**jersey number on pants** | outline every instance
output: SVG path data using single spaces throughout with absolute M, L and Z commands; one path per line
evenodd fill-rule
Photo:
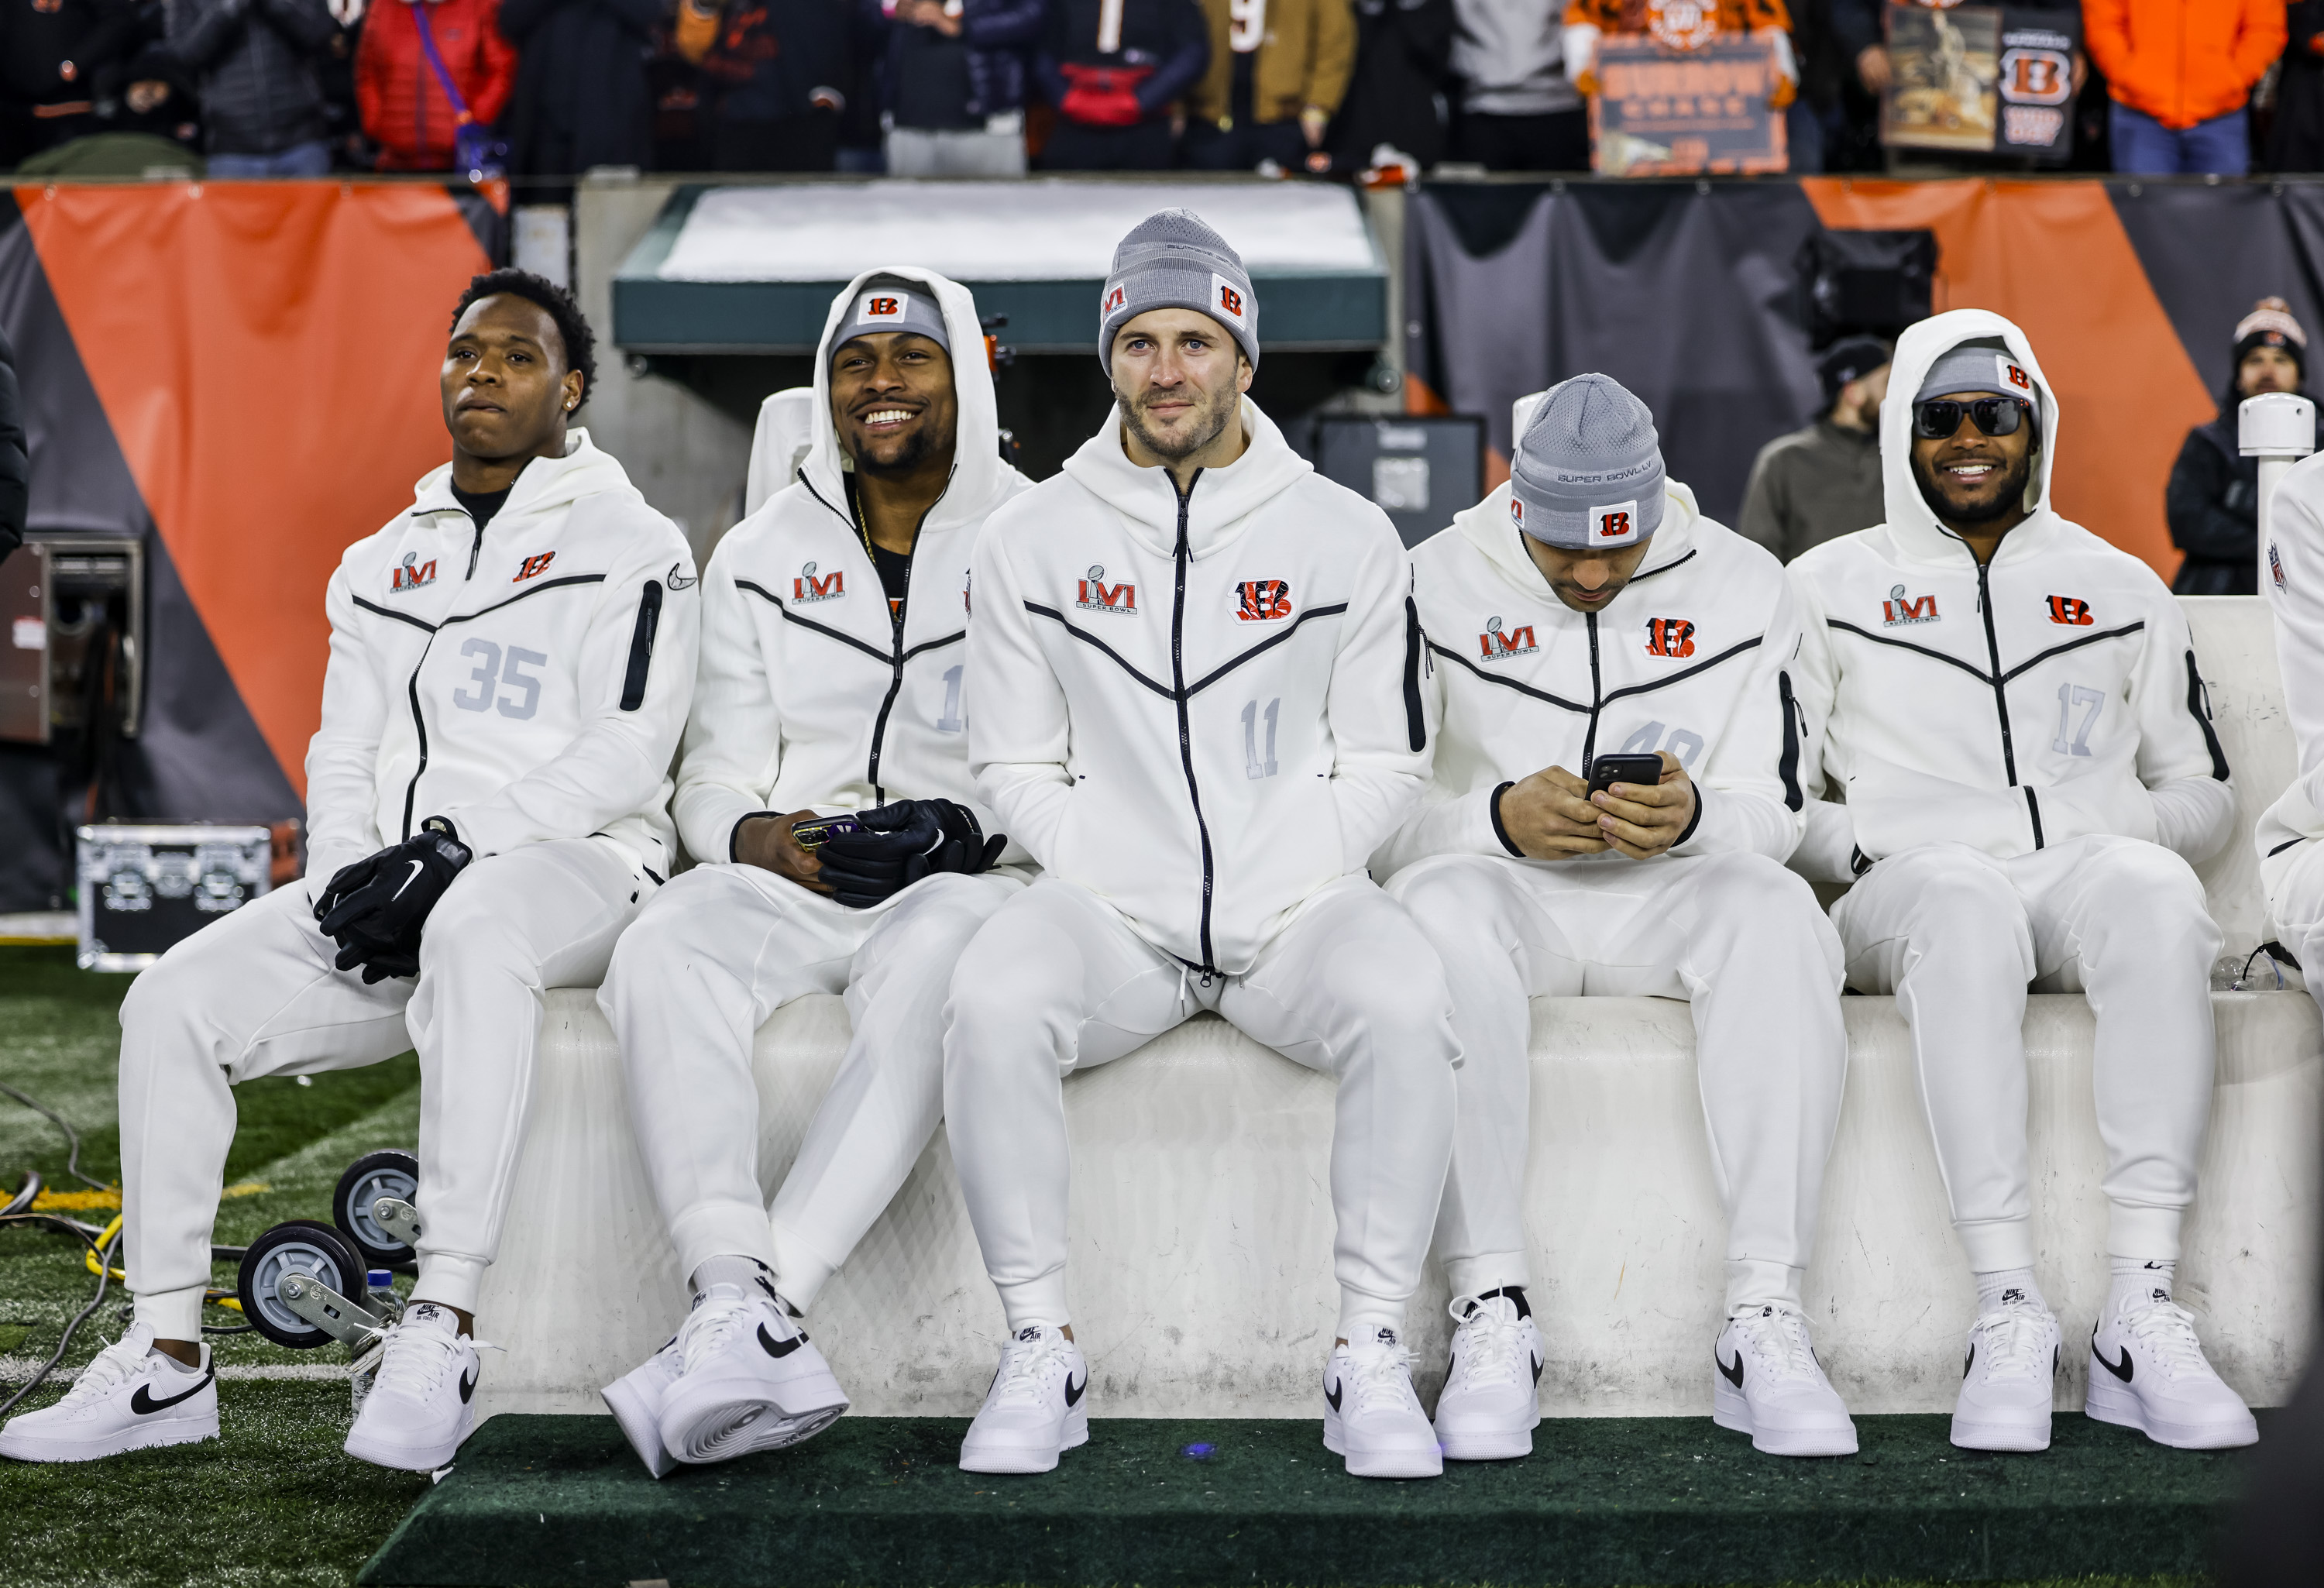
M 1247 778 L 1254 780 L 1276 775 L 1278 770 L 1277 756 L 1277 734 L 1280 704 L 1280 697 L 1268 701 L 1264 709 L 1265 729 L 1265 752 L 1263 761 L 1259 752 L 1258 727 L 1260 707 L 1256 698 L 1248 702 L 1240 715 L 1245 730 Z
M 2106 697 L 2105 691 L 2082 686 L 2061 683 L 2058 691 L 2061 711 L 2058 731 L 2052 747 L 2054 752 L 2086 757 L 2091 754 L 2089 743 L 2090 734 L 2102 711 Z M 2070 715 L 2073 707 L 2088 706 L 2070 742 L 2068 738 Z
M 470 680 L 475 692 L 455 691 L 451 702 L 461 710 L 481 712 L 493 706 L 504 716 L 520 720 L 531 718 L 538 709 L 542 680 L 520 670 L 524 665 L 543 666 L 549 660 L 544 653 L 511 646 L 503 657 L 502 648 L 492 642 L 473 637 L 461 646 L 460 655 L 478 659 Z M 503 682 L 522 692 L 521 699 L 497 694 L 495 687 Z

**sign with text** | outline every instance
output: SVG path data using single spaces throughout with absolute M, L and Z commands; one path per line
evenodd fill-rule
M 2074 60 L 2080 20 L 2074 14 L 1980 5 L 1890 5 L 1885 22 L 1893 78 L 1882 99 L 1881 141 L 1889 147 L 2023 157 L 2040 163 L 2061 163 L 2070 156 Z
M 1770 45 L 1740 33 L 1714 34 L 1698 48 L 1670 50 L 1649 35 L 1609 35 L 1598 42 L 1599 93 L 1590 101 L 1593 170 L 1609 177 L 1782 172 L 1789 168 L 1783 115 L 1767 103 L 1778 78 Z

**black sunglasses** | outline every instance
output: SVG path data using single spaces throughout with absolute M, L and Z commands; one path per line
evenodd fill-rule
M 1913 434 L 1919 439 L 1950 439 L 1959 429 L 1965 411 L 1979 431 L 1992 438 L 2015 433 L 2031 406 L 2021 399 L 1996 396 L 1965 402 L 1949 399 L 1930 400 L 1914 404 L 1913 411 Z

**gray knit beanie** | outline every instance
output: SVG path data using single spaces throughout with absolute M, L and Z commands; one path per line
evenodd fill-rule
M 844 318 L 829 342 L 833 357 L 849 339 L 868 334 L 908 330 L 928 337 L 950 352 L 949 332 L 940 303 L 922 282 L 885 273 L 870 279 L 852 296 Z
M 1255 293 L 1240 257 L 1229 243 L 1193 212 L 1183 208 L 1159 211 L 1137 226 L 1119 243 L 1102 298 L 1100 359 L 1110 373 L 1111 346 L 1121 327 L 1135 317 L 1155 309 L 1181 308 L 1208 314 L 1229 332 L 1255 369 L 1259 357 Z
M 1958 345 L 1933 362 L 1913 400 L 1914 404 L 1949 395 L 1986 393 L 2018 398 L 2029 403 L 2036 402 L 2038 391 L 2029 373 L 2016 360 L 2000 337 L 1981 337 Z
M 1572 551 L 1627 547 L 1655 533 L 1663 514 L 1665 470 L 1652 415 L 1645 404 L 1609 376 L 1587 373 L 1558 383 L 1543 395 L 1517 446 L 1511 474 L 1511 517 L 1522 532 L 1546 545 Z

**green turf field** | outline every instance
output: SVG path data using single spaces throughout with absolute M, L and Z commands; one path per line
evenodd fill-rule
M 247 1336 L 217 1341 L 225 1437 L 212 1444 L 86 1466 L 38 1468 L 0 1462 L 0 1588 L 264 1588 L 349 1584 L 429 1484 L 427 1477 L 390 1473 L 346 1459 L 337 1449 L 349 1417 L 344 1380 L 311 1377 L 338 1353 L 292 1353 Z M 418 1109 L 416 1062 L 409 1057 L 365 1070 L 248 1085 L 238 1093 L 242 1128 L 226 1173 L 229 1186 L 263 1186 L 227 1199 L 217 1239 L 240 1244 L 281 1218 L 327 1216 L 327 1197 L 342 1168 L 363 1150 L 415 1142 Z M 82 1168 L 110 1184 L 119 1174 L 113 1094 L 119 1002 L 130 978 L 79 973 L 69 950 L 0 946 L 0 1079 L 61 1112 L 83 1134 Z M 64 1236 L 0 1227 L 0 1399 L 52 1351 L 63 1323 L 86 1305 L 96 1282 Z M 53 1125 L 0 1095 L 0 1185 L 12 1191 L 30 1168 L 69 1192 L 63 1141 Z M 123 1327 L 121 1307 L 110 1298 L 75 1342 L 67 1373 Z M 2071 1578 L 2084 1588 L 2158 1588 L 2194 1578 Z M 75 1215 L 103 1223 L 112 1212 L 91 1208 Z M 45 1387 L 27 1405 L 47 1404 L 55 1391 Z

